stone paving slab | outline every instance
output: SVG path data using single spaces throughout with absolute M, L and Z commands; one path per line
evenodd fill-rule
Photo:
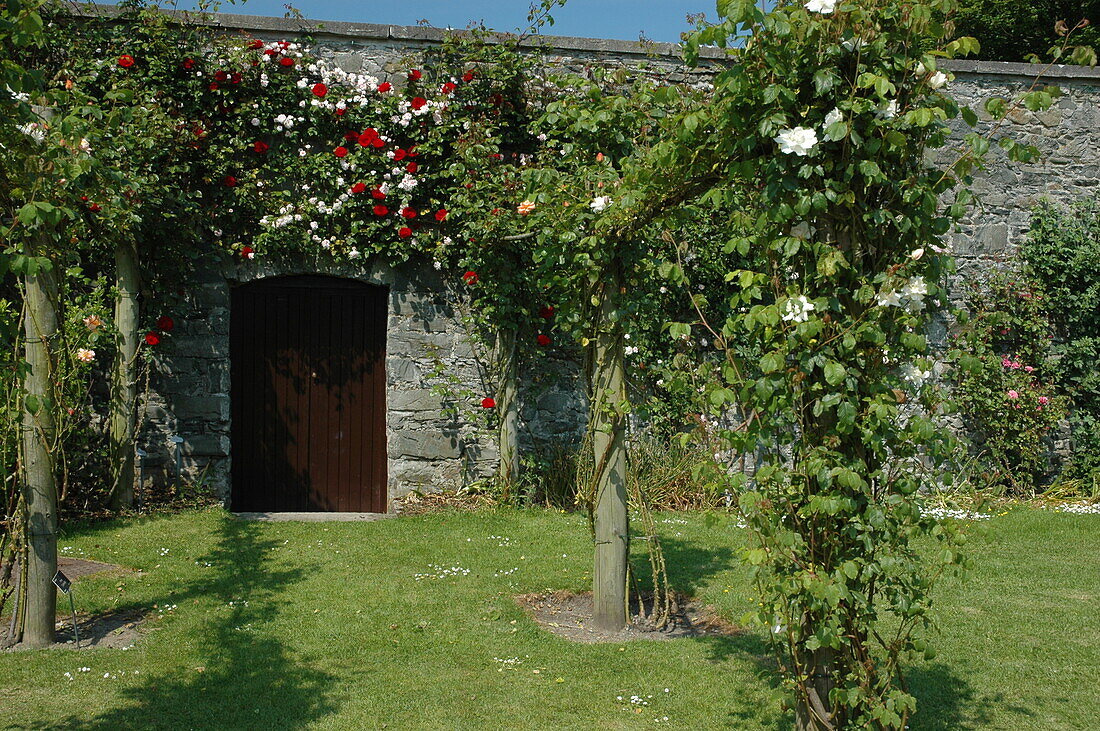
M 290 521 L 305 522 L 339 522 L 372 521 L 381 520 L 396 517 L 392 514 L 380 513 L 346 512 L 240 512 L 232 514 L 239 519 L 272 522 L 286 522 Z

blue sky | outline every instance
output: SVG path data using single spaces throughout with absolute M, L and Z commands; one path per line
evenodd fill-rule
M 691 29 L 686 14 L 704 12 L 712 22 L 716 17 L 714 0 L 568 0 L 564 6 L 554 11 L 555 26 L 543 29 L 544 34 L 637 40 L 642 32 L 650 40 L 678 42 L 680 32 Z M 488 27 L 508 32 L 526 26 L 530 3 L 524 0 L 402 0 L 384 2 L 353 0 L 296 0 L 295 7 L 307 18 L 326 20 L 405 25 L 414 25 L 424 18 L 437 27 L 465 28 L 471 21 L 483 20 Z M 228 12 L 281 17 L 286 11 L 285 0 L 248 0 L 234 5 L 223 5 L 222 10 Z

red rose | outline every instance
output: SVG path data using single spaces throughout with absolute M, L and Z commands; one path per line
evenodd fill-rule
M 473 271 L 467 271 L 461 277 L 468 286 L 475 284 L 479 281 L 479 277 L 477 273 Z
M 418 214 L 414 208 L 410 207 L 406 207 L 402 209 L 401 214 L 404 218 L 409 219 L 415 218 Z
M 174 326 L 174 322 L 172 318 L 166 315 L 157 318 L 156 325 L 158 329 L 164 332 L 169 332 L 173 330 Z
M 380 148 L 384 146 L 386 142 L 382 138 L 378 137 L 371 142 L 372 146 L 376 148 Z
M 490 397 L 485 397 L 481 402 L 482 408 L 488 409 L 495 408 L 496 404 L 495 400 Z
M 471 69 L 471 71 L 467 71 L 463 74 L 462 79 L 465 82 L 471 82 L 474 78 L 474 73 Z
M 414 69 L 409 72 L 408 77 L 410 81 L 417 81 L 422 78 L 422 74 L 420 70 Z
M 101 210 L 101 206 L 97 203 L 92 202 L 88 207 L 91 212 L 97 212 Z
M 223 184 L 227 187 L 236 187 L 238 182 L 236 178 L 231 175 L 227 175 L 223 180 Z
M 264 51 L 265 55 L 272 56 L 277 55 L 278 52 L 274 49 L 269 48 Z
M 135 64 L 135 60 L 130 54 L 125 54 L 120 56 L 117 62 L 119 67 L 126 68 L 132 68 Z
M 233 72 L 230 77 L 231 83 L 234 84 L 239 84 L 242 80 L 242 74 L 238 72 Z
M 255 153 L 261 154 L 266 153 L 270 148 L 269 144 L 263 141 L 257 141 L 253 143 L 253 149 Z
M 248 43 L 248 48 L 253 49 L 259 49 L 264 46 L 264 42 L 259 39 L 254 39 Z
M 400 238 L 407 238 L 411 237 L 412 233 L 412 229 L 408 227 L 402 227 L 398 230 L 398 234 Z
M 371 192 L 372 197 L 379 200 L 385 200 L 385 194 L 381 191 L 380 187 L 375 187 Z
M 219 82 L 224 81 L 228 79 L 228 73 L 223 70 L 219 70 L 219 71 L 215 73 L 215 80 Z
M 373 207 L 373 213 L 378 216 L 384 216 L 388 214 L 389 210 L 387 206 L 379 204 Z
M 284 67 L 288 68 L 293 66 L 295 62 L 291 57 L 284 57 L 279 60 L 279 64 Z
M 537 337 L 537 342 L 539 346 L 547 346 L 551 344 L 551 338 L 544 334 L 539 334 Z
M 366 185 L 362 182 L 356 182 L 351 188 L 351 192 L 354 194 L 360 194 L 366 191 Z
M 353 131 L 348 131 L 343 135 L 343 139 L 348 142 L 353 142 L 357 140 L 359 135 Z
M 427 104 L 427 100 L 422 97 L 414 97 L 411 102 L 411 106 L 413 110 L 419 110 Z
M 455 84 L 451 82 L 446 82 L 441 86 L 441 91 L 444 95 L 448 95 L 454 92 L 456 88 Z
M 546 306 L 540 309 L 539 315 L 544 319 L 550 319 L 554 316 L 555 312 L 555 308 L 552 306 Z
M 416 150 L 416 145 L 413 145 L 408 148 L 408 155 L 411 159 L 417 157 L 419 153 Z
M 186 70 L 191 70 L 195 67 L 195 63 L 194 59 L 188 58 L 182 62 L 182 67 Z
M 322 98 L 327 95 L 328 91 L 328 87 L 323 83 L 318 83 L 312 86 L 312 92 L 316 97 Z
M 208 85 L 208 89 L 211 91 L 216 91 L 219 87 L 219 86 L 217 82 L 210 82 Z
M 448 211 L 445 209 L 439 209 L 435 214 L 435 219 L 440 222 L 444 221 L 448 215 Z
M 333 153 L 336 157 L 341 158 L 346 157 L 348 153 L 347 147 L 340 146 L 335 149 Z
M 404 159 L 408 154 L 406 150 L 399 148 L 394 151 L 394 158 L 393 156 L 394 161 L 400 161 Z
M 160 342 L 160 337 L 154 332 L 151 331 L 146 333 L 144 337 L 145 343 L 151 346 L 157 346 Z
M 346 108 L 336 108 L 335 111 L 336 116 L 343 116 L 346 112 Z
M 377 88 L 377 92 L 383 93 L 387 92 L 391 90 L 392 86 L 389 82 L 384 82 L 379 84 Z
M 418 169 L 418 164 L 415 162 L 410 162 L 406 167 L 407 172 L 411 174 L 415 174 Z
M 360 146 L 365 147 L 371 146 L 379 137 L 377 131 L 372 128 L 369 128 L 359 135 L 357 139 Z
M 254 256 L 254 250 L 249 246 L 244 246 L 241 250 L 241 254 L 242 258 L 251 260 Z

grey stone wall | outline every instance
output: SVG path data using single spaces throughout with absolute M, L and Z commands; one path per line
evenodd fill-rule
M 991 269 L 1015 253 L 1026 236 L 1032 208 L 1044 198 L 1064 204 L 1100 192 L 1100 70 L 1077 67 L 1053 67 L 1042 83 L 1058 86 L 1063 92 L 1049 111 L 1035 113 L 1021 107 L 1011 112 L 996 132 L 1039 147 L 1042 159 L 1030 164 L 1012 163 L 1000 147 L 991 148 L 989 168 L 976 174 L 973 190 L 981 202 L 947 239 L 957 259 L 958 274 L 953 293 L 956 298 L 962 294 L 961 282 L 982 280 Z M 979 132 L 987 131 L 993 124 L 983 107 L 984 100 L 997 95 L 1010 100 L 1031 86 L 1037 67 L 1029 64 L 984 62 L 955 62 L 948 65 L 956 77 L 948 88 L 959 104 L 969 104 L 980 116 Z M 942 163 L 951 153 L 945 150 L 937 156 Z
M 143 440 L 147 479 L 175 479 L 175 453 L 169 437 L 182 437 L 182 480 L 203 481 L 228 498 L 230 469 L 229 292 L 234 284 L 279 274 L 318 273 L 348 277 L 388 287 L 390 302 L 386 361 L 388 470 L 391 499 L 411 491 L 453 488 L 489 473 L 496 466 L 496 445 L 476 404 L 488 391 L 479 344 L 466 331 L 452 295 L 429 265 L 413 263 L 396 269 L 366 265 L 359 269 L 328 265 L 280 268 L 257 262 L 204 272 L 188 293 L 189 316 L 182 320 L 152 373 Z M 979 278 L 1018 246 L 1027 229 L 1030 210 L 1042 196 L 1065 202 L 1096 191 L 1100 173 L 1100 71 L 1058 66 L 1049 78 L 1065 91 L 1052 110 L 1036 114 L 1021 109 L 1011 113 L 1001 130 L 1042 149 L 1043 159 L 1029 166 L 1008 163 L 1000 149 L 993 149 L 990 169 L 979 173 L 975 188 L 983 203 L 947 239 L 959 259 L 958 282 Z M 437 29 L 356 24 L 314 24 L 280 19 L 222 15 L 216 21 L 228 29 L 244 29 L 261 38 L 282 39 L 312 29 L 320 55 L 331 57 L 340 67 L 402 82 L 408 58 L 443 39 Z M 585 413 L 578 367 L 565 359 L 536 368 L 523 387 L 521 443 L 524 447 L 576 438 Z M 688 71 L 681 66 L 672 45 L 550 37 L 531 40 L 546 47 L 548 64 L 582 73 L 592 65 L 634 68 L 643 63 L 647 74 L 705 84 L 714 68 Z M 1022 64 L 944 63 L 957 77 L 949 88 L 959 101 L 980 109 L 985 98 L 995 95 L 1010 97 L 1028 86 L 1035 67 Z M 704 55 L 720 60 L 718 51 Z

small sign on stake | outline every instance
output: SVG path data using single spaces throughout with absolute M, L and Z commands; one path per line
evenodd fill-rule
M 51 582 L 63 593 L 69 596 L 70 606 L 72 615 L 75 645 L 78 650 L 80 646 L 80 640 L 73 595 L 71 591 L 72 583 L 70 579 L 58 568 Z

